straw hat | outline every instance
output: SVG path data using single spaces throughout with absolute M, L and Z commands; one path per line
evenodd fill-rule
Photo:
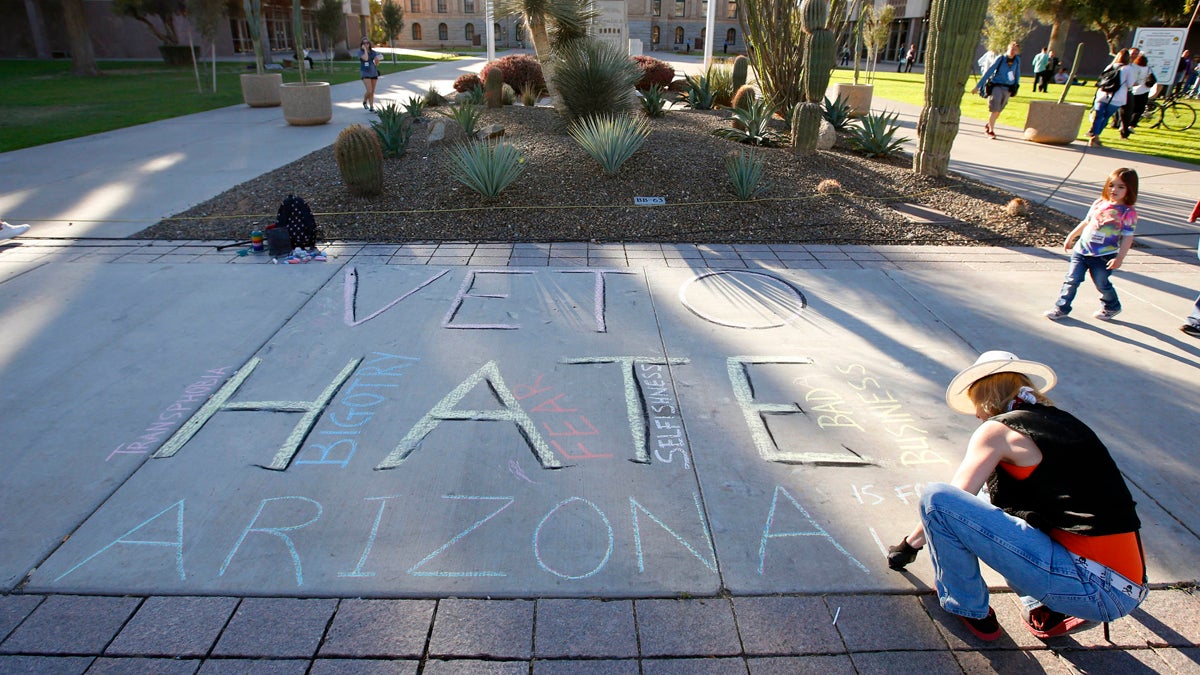
M 960 413 L 975 414 L 975 405 L 966 393 L 972 384 L 983 378 L 997 373 L 1012 372 L 1025 375 L 1040 392 L 1046 392 L 1055 386 L 1057 379 L 1055 372 L 1047 365 L 1037 362 L 1021 360 L 1013 353 L 1000 350 L 986 351 L 978 357 L 975 363 L 959 372 L 952 380 L 946 389 L 946 401 L 950 408 Z

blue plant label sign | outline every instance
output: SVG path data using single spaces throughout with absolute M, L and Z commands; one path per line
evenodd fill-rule
M 634 204 L 637 206 L 648 206 L 665 205 L 666 201 L 665 197 L 648 197 L 634 196 Z

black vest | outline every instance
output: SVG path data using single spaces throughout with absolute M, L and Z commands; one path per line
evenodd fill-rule
M 1107 449 L 1091 429 L 1071 414 L 1050 406 L 1034 405 L 990 418 L 1030 438 L 1042 453 L 1043 460 L 1026 479 L 1020 481 L 998 467 L 988 479 L 988 490 L 994 505 L 1046 532 L 1057 529 L 1085 536 L 1096 536 L 1135 532 L 1141 527 L 1135 511 L 1135 504 L 1122 476 Z

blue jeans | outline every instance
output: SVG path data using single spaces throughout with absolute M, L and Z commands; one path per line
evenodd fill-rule
M 1113 587 L 1107 571 L 1101 577 L 1093 573 L 1064 547 L 1023 520 L 1010 515 L 980 498 L 948 484 L 935 483 L 924 486 L 921 500 L 921 516 L 935 573 L 936 586 L 942 608 L 951 613 L 971 618 L 985 618 L 989 611 L 989 591 L 980 571 L 980 560 L 1000 573 L 1029 609 L 1043 604 L 1055 611 L 1093 621 L 1112 621 L 1133 611 L 1140 602 Z
M 1106 126 L 1113 114 L 1121 110 L 1121 106 L 1115 106 L 1109 103 L 1097 103 L 1095 106 L 1095 116 L 1089 134 L 1098 137 Z
M 1086 274 L 1090 273 L 1093 282 L 1100 295 L 1102 306 L 1105 310 L 1116 311 L 1121 309 L 1119 298 L 1110 280 L 1111 272 L 1107 267 L 1107 263 L 1114 258 L 1116 254 L 1101 256 L 1088 256 L 1074 251 L 1071 256 L 1070 263 L 1056 306 L 1064 313 L 1070 313 L 1075 295 Z

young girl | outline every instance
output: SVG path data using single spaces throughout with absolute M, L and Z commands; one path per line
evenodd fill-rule
M 1076 292 L 1086 273 L 1090 273 L 1093 282 L 1101 296 L 1102 308 L 1094 313 L 1095 318 L 1108 321 L 1121 312 L 1120 300 L 1110 281 L 1110 273 L 1118 269 L 1132 245 L 1137 216 L 1134 206 L 1138 192 L 1138 174 L 1132 168 L 1118 168 L 1111 173 L 1104 186 L 1101 197 L 1094 202 L 1085 218 L 1066 236 L 1063 249 L 1071 251 L 1070 265 L 1055 307 L 1044 314 L 1050 320 L 1059 320 L 1070 313 Z
M 374 95 L 379 74 L 378 64 L 382 56 L 372 48 L 369 38 L 363 38 L 360 47 L 360 75 L 365 87 L 365 94 L 363 100 L 363 108 L 374 111 Z

